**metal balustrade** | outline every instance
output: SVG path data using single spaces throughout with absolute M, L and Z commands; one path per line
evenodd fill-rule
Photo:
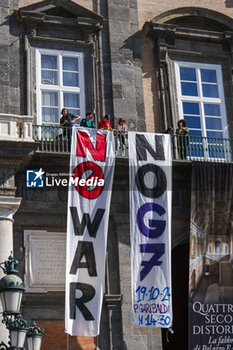
M 193 161 L 191 160 L 199 161 L 222 162 L 232 162 L 233 139 L 204 137 L 196 136 L 175 135 L 171 134 L 171 147 L 173 160 L 188 161 Z M 56 153 L 60 152 L 65 153 L 69 153 L 72 134 L 72 128 L 68 127 L 64 127 L 43 125 L 33 125 L 33 140 L 38 143 L 37 151 L 46 152 L 52 152 Z M 127 132 L 121 132 L 114 130 L 108 132 L 114 132 L 115 139 L 117 145 L 117 138 L 120 138 L 120 144 L 118 156 L 128 157 L 128 137 Z M 125 143 L 125 155 L 122 155 L 121 141 Z
M 232 162 L 233 139 L 207 137 L 195 136 L 175 135 L 171 135 L 171 139 L 173 156 L 173 160 L 193 161 L 198 161 L 221 162 Z

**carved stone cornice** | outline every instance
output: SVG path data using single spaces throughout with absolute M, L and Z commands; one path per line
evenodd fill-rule
M 170 24 L 165 24 L 155 23 L 152 21 L 146 22 L 143 28 L 145 34 L 155 39 L 159 39 L 164 38 L 168 45 L 170 40 L 171 42 L 171 38 L 176 39 L 180 39 L 192 41 L 205 42 L 209 42 L 220 43 L 226 40 L 232 41 L 233 36 L 233 32 L 228 31 L 224 32 L 220 32 L 191 28 L 183 27 Z
M 31 25 L 37 26 L 43 24 L 56 26 L 71 27 L 77 27 L 81 28 L 85 30 L 90 30 L 94 32 L 99 32 L 102 28 L 102 21 L 100 21 L 96 19 L 83 17 L 69 18 L 64 17 L 47 15 L 43 13 L 41 13 L 30 11 L 26 11 L 20 10 L 16 12 L 18 22 L 21 23 L 26 24 L 29 26 L 33 26 Z
M 8 220 L 12 222 L 14 222 L 13 220 L 13 216 L 18 209 L 21 203 L 22 198 L 12 197 L 8 197 L 0 196 L 0 220 Z

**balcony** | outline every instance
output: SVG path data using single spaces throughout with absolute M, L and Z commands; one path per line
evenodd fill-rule
M 33 141 L 32 136 L 32 129 L 34 118 L 35 117 L 30 116 L 0 113 L 0 141 L 4 141 L 21 142 L 19 141 L 27 142 L 31 142 Z
M 191 161 L 227 162 L 232 162 L 233 139 L 216 138 L 193 136 L 171 135 L 171 147 L 173 160 L 190 162 Z M 59 126 L 33 125 L 33 139 L 38 145 L 36 150 L 40 152 L 59 153 L 70 153 L 71 128 L 60 128 Z M 128 157 L 128 137 L 127 132 L 120 132 L 121 136 L 125 141 L 126 152 L 124 157 Z M 118 132 L 113 130 L 116 139 Z M 122 156 L 120 148 L 118 156 Z

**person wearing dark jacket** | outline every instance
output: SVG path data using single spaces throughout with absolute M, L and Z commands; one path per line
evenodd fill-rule
M 72 133 L 72 127 L 77 120 L 81 119 L 81 116 L 72 114 L 70 113 L 69 112 L 67 108 L 63 108 L 61 112 L 62 116 L 60 119 L 60 127 L 64 128 L 63 129 L 63 137 L 68 139 L 68 149 L 70 152 L 70 148 Z

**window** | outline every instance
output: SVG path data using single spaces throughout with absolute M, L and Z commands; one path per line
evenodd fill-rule
M 80 115 L 84 117 L 85 113 L 85 103 L 84 80 L 83 55 L 82 53 L 63 51 L 36 49 L 36 56 L 37 82 L 37 124 L 58 124 L 60 119 L 60 112 L 63 107 L 67 108 L 71 113 Z
M 222 78 L 221 65 L 202 64 L 181 62 L 175 62 L 176 81 L 177 87 L 179 114 L 179 119 L 185 119 L 189 128 L 190 144 L 189 155 L 210 158 L 216 158 L 216 150 L 217 152 L 217 158 L 224 158 L 224 143 L 223 138 L 228 138 L 226 123 L 226 116 Z
M 216 241 L 215 244 L 215 253 L 221 253 L 221 241 Z

